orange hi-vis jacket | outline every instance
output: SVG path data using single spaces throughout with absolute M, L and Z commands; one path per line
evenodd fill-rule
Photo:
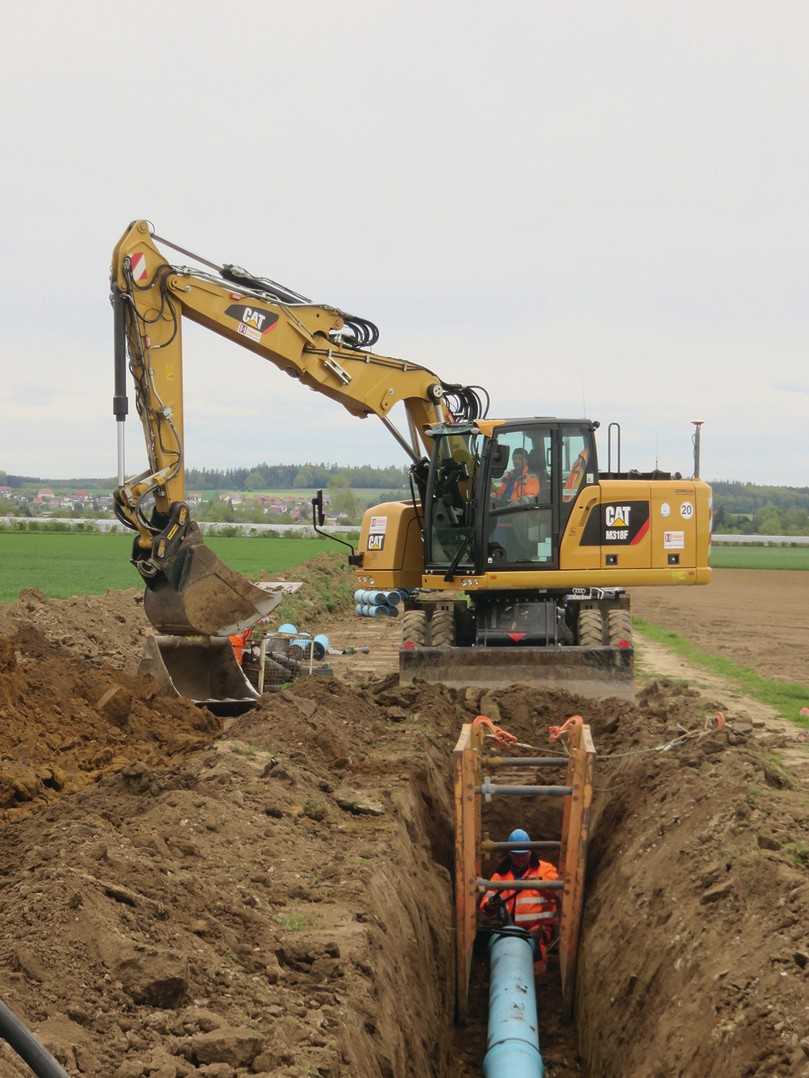
M 524 497 L 537 497 L 540 493 L 540 484 L 538 476 L 525 465 L 519 475 L 516 470 L 506 477 L 496 490 L 496 496 L 501 497 L 507 497 L 510 502 L 518 502 Z
M 551 923 L 557 916 L 557 900 L 553 891 L 524 889 L 511 891 L 507 890 L 498 891 L 490 890 L 485 893 L 479 906 L 482 910 L 490 898 L 499 894 L 513 923 L 535 935 L 541 935 L 550 939 L 551 931 Z M 540 880 L 557 880 L 559 876 L 557 870 L 552 864 L 540 860 L 536 866 L 528 866 L 522 875 L 518 875 L 511 869 L 505 872 L 494 872 L 490 878 L 495 881 L 526 880 L 534 878 Z

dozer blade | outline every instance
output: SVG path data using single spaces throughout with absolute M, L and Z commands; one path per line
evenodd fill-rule
M 439 648 L 421 647 L 400 649 L 400 684 L 405 685 L 418 681 L 438 683 L 457 688 L 475 687 L 498 688 L 514 684 L 559 689 L 590 698 L 618 697 L 629 700 L 634 699 L 633 650 L 608 647 L 516 647 L 453 647 Z
M 147 585 L 144 600 L 144 610 L 150 622 L 160 633 L 173 635 L 228 636 L 244 630 L 272 611 L 283 598 L 283 592 L 268 593 L 256 587 L 225 565 L 204 543 L 198 529 L 193 527 L 175 555 L 170 558 L 158 578 Z
M 235 657 L 229 638 L 213 637 L 148 636 L 146 640 L 144 654 L 139 667 L 139 674 L 153 677 L 164 692 L 187 698 L 219 714 L 237 714 L 255 705 L 259 694 L 245 676 Z

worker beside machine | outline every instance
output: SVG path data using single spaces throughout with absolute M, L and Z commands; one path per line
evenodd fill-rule
M 521 889 L 519 890 L 488 890 L 480 901 L 480 911 L 491 920 L 512 924 L 529 932 L 536 947 L 538 972 L 544 972 L 554 924 L 558 919 L 559 908 L 555 892 L 542 889 Z M 527 847 L 511 849 L 490 878 L 494 881 L 505 882 L 535 879 L 544 881 L 560 879 L 557 870 L 551 863 L 541 860 L 536 852 Z M 508 836 L 508 843 L 531 842 L 529 834 L 523 828 L 515 828 Z

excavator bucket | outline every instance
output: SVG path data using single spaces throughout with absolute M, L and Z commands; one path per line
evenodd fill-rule
M 153 677 L 165 693 L 186 698 L 219 714 L 237 714 L 254 706 L 259 696 L 236 660 L 231 642 L 227 637 L 149 636 L 146 640 L 144 654 L 139 667 L 139 675 Z
M 557 689 L 590 698 L 617 697 L 628 700 L 634 699 L 633 654 L 632 648 L 567 646 L 563 647 L 409 647 L 400 649 L 400 684 L 408 685 L 418 681 L 438 683 L 457 688 L 467 687 L 500 688 L 514 684 L 534 686 L 543 689 Z
M 177 551 L 168 561 L 158 579 L 147 586 L 144 599 L 144 610 L 151 624 L 162 634 L 182 636 L 229 636 L 244 630 L 272 611 L 281 600 L 282 595 L 263 591 L 226 566 L 204 543 L 197 527 L 193 526 Z
M 176 552 L 161 562 L 161 574 L 147 585 L 144 600 L 145 613 L 159 634 L 148 637 L 139 672 L 153 677 L 165 692 L 187 698 L 220 714 L 236 714 L 254 705 L 259 695 L 244 673 L 229 639 L 268 615 L 282 600 L 285 591 L 280 585 L 268 591 L 254 585 L 226 566 L 204 543 L 199 529 L 193 524 Z

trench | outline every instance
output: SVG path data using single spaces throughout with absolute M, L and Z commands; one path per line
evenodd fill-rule
M 564 1017 L 557 960 L 537 982 L 540 1046 L 546 1076 L 557 1078 L 658 1074 L 667 1049 L 655 1027 L 667 1004 L 652 975 L 636 999 L 627 998 L 613 988 L 629 971 L 666 962 L 656 927 L 672 916 L 675 900 L 659 887 L 654 891 L 657 907 L 653 922 L 637 917 L 632 901 L 637 884 L 631 841 L 639 828 L 658 828 L 658 797 L 677 798 L 684 760 L 668 759 L 664 769 L 658 757 L 640 756 L 638 760 L 596 763 L 596 781 L 587 862 L 587 880 L 573 1019 Z M 400 936 L 394 963 L 398 975 L 379 991 L 410 1001 L 412 984 L 421 981 L 423 990 L 414 1005 L 420 1030 L 416 1044 L 402 1017 L 403 1054 L 378 1054 L 367 1075 L 381 1074 L 388 1078 L 470 1078 L 481 1075 L 486 1046 L 488 998 L 488 966 L 485 954 L 474 957 L 470 996 L 470 1018 L 462 1029 L 454 1022 L 453 873 L 454 845 L 451 798 L 450 755 L 459 730 L 456 712 L 425 750 L 422 763 L 414 767 L 410 791 L 400 806 L 403 844 L 395 865 L 397 892 L 415 929 Z M 660 739 L 660 727 L 671 715 L 657 721 L 642 708 L 617 701 L 583 702 L 555 692 L 533 700 L 524 690 L 511 689 L 489 695 L 503 725 L 525 738 L 581 709 L 593 731 L 597 750 L 608 755 Z M 497 798 L 483 806 L 483 833 L 502 840 L 514 826 L 524 827 L 534 839 L 559 837 L 562 809 L 559 799 Z M 711 1073 L 710 1067 L 721 1067 L 721 1048 L 708 1046 L 714 1053 L 703 1068 L 680 1073 Z M 494 869 L 496 854 L 484 855 L 484 875 Z M 645 1006 L 651 1012 L 642 1022 L 637 1019 Z M 543 853 L 542 857 L 555 863 L 555 854 Z M 639 979 L 630 971 L 629 988 Z M 423 975 L 428 971 L 432 983 L 426 986 Z M 610 905 L 619 895 L 620 909 Z
M 421 994 L 416 1004 L 416 1024 L 421 1027 L 418 1033 L 402 1015 L 398 1032 L 384 1043 L 371 1043 L 352 1057 L 352 1074 L 396 1078 L 412 1075 L 427 1078 L 470 1078 L 481 1074 L 486 1047 L 488 999 L 488 962 L 485 951 L 475 956 L 470 991 L 470 1018 L 463 1028 L 454 1021 L 455 972 L 452 883 L 454 843 L 449 765 L 451 751 L 458 732 L 457 727 L 427 749 L 425 760 L 413 769 L 410 791 L 398 804 L 401 841 L 391 844 L 399 853 L 391 868 L 408 930 L 400 935 L 398 923 L 389 927 L 388 942 L 397 948 L 388 955 L 377 976 L 379 1012 L 384 1016 L 393 1009 L 393 998 L 411 1000 L 413 983 L 421 983 Z M 540 1019 L 540 1043 L 546 1074 L 555 1078 L 570 1078 L 587 1073 L 578 1062 L 575 1025 L 562 1016 L 559 970 L 555 964 L 536 986 Z M 484 808 L 484 831 L 503 838 L 514 826 L 525 826 L 532 835 L 558 837 L 561 821 L 560 802 L 504 799 Z M 496 855 L 490 855 L 485 867 L 494 870 Z M 555 853 L 546 857 L 555 863 Z M 430 984 L 424 976 L 429 970 Z
M 615 700 L 589 701 L 516 687 L 477 696 L 435 685 L 401 689 L 393 675 L 354 685 L 303 683 L 240 720 L 221 737 L 217 726 L 180 701 L 135 701 L 128 734 L 86 705 L 107 690 L 108 678 L 59 651 L 37 656 L 29 646 L 24 665 L 6 670 L 6 735 L 18 728 L 41 775 L 41 788 L 17 782 L 32 800 L 8 806 L 15 825 L 2 831 L 7 869 L 0 892 L 7 927 L 25 944 L 23 956 L 3 968 L 16 1005 L 37 1019 L 87 997 L 92 1032 L 81 1038 L 87 1075 L 108 1078 L 128 1050 L 123 1033 L 107 1027 L 116 1014 L 133 1023 L 131 997 L 88 971 L 118 969 L 117 953 L 99 952 L 95 941 L 113 937 L 133 946 L 166 941 L 165 909 L 172 909 L 172 941 L 194 997 L 218 999 L 222 984 L 240 988 L 221 1008 L 235 1022 L 248 1014 L 281 1066 L 303 1068 L 305 1056 L 342 1060 L 315 1072 L 331 1078 L 463 1078 L 480 1073 L 486 1043 L 486 964 L 474 964 L 471 1020 L 462 1031 L 454 1023 L 451 754 L 462 724 L 481 711 L 533 745 L 544 745 L 548 726 L 581 712 L 593 731 L 597 757 L 574 1025 L 562 1020 L 554 968 L 538 985 L 540 1044 L 551 1077 L 738 1073 L 765 1051 L 761 1073 L 802 1073 L 790 1053 L 801 1052 L 763 1011 L 779 1005 L 799 1034 L 809 970 L 806 942 L 806 867 L 789 845 L 808 822 L 803 794 L 781 770 L 736 740 L 717 738 L 670 753 L 608 760 L 658 745 L 687 727 L 702 727 L 706 705 L 684 686 L 648 686 L 634 706 Z M 484 806 L 484 829 L 495 839 L 522 825 L 535 838 L 557 838 L 561 805 L 513 797 Z M 382 816 L 355 820 L 330 798 L 333 785 L 345 781 L 385 806 Z M 276 1046 L 285 1034 L 297 1037 L 320 992 L 331 995 L 329 1022 L 317 1044 Z M 146 1045 L 171 1044 L 172 1011 L 133 1024 Z M 54 963 L 53 939 L 62 940 L 78 924 L 69 962 Z M 109 878 L 139 903 L 138 908 L 110 901 Z M 175 831 L 191 818 L 199 837 L 180 848 Z M 231 895 L 234 881 L 249 883 L 258 907 Z M 319 930 L 294 936 L 299 905 Z M 290 851 L 299 850 L 312 884 L 300 885 Z M 283 970 L 261 964 L 272 949 L 285 954 Z M 775 935 L 770 929 L 775 885 L 782 887 Z M 196 935 L 199 917 L 212 919 L 216 932 Z M 729 1066 L 718 1030 L 737 1052 Z M 322 949 L 334 938 L 341 942 L 339 958 Z M 280 1023 L 265 1012 L 282 997 Z M 33 955 L 42 982 L 24 973 Z M 123 753 L 110 769 L 108 744 Z M 99 770 L 90 784 L 82 765 Z

